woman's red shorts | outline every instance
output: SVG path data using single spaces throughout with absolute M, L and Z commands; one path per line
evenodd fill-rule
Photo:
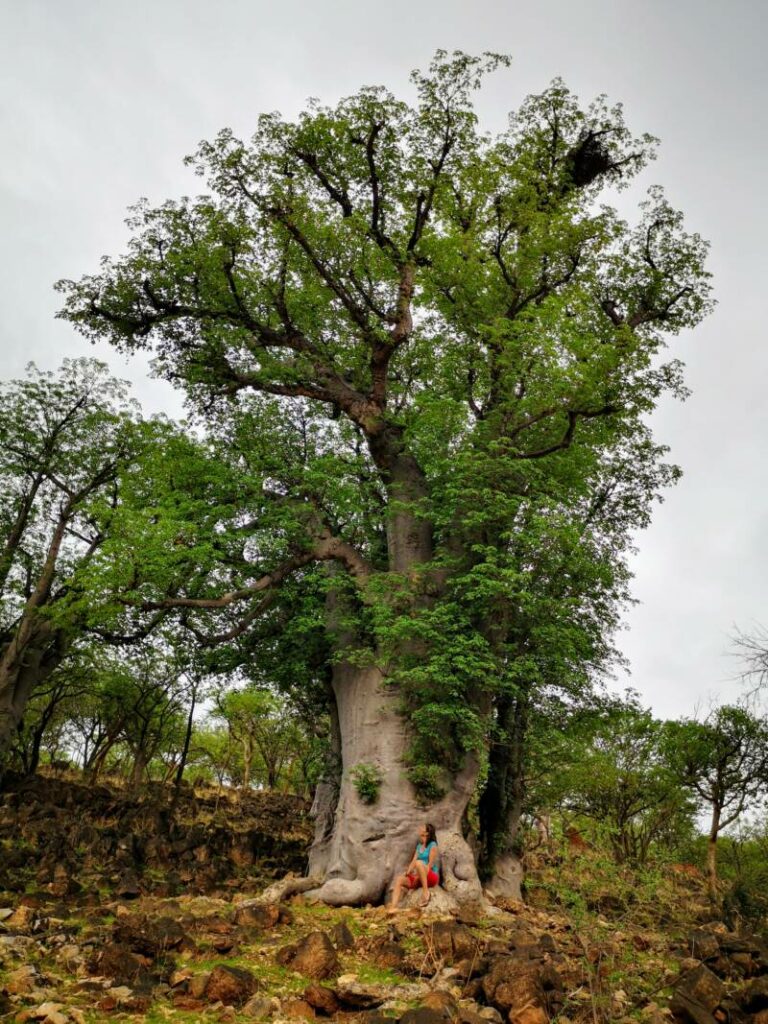
M 406 876 L 409 889 L 413 889 L 418 888 L 421 884 L 419 876 L 416 872 L 411 872 Z M 434 870 L 430 869 L 427 873 L 427 881 L 428 887 L 433 887 L 439 885 L 439 875 Z

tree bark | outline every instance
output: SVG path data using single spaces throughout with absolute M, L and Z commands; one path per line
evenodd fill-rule
M 707 846 L 707 856 L 706 860 L 707 866 L 708 887 L 710 896 L 716 899 L 718 878 L 717 873 L 717 841 L 720 828 L 720 821 L 721 813 L 719 807 L 715 806 L 713 810 L 713 814 Z
M 412 856 L 420 823 L 431 822 L 436 828 L 441 852 L 444 888 L 460 902 L 480 900 L 481 890 L 472 852 L 461 834 L 462 817 L 474 790 L 479 766 L 470 757 L 447 796 L 426 807 L 419 804 L 404 769 L 408 741 L 407 726 L 400 713 L 398 695 L 387 687 L 383 673 L 376 667 L 360 667 L 342 662 L 335 667 L 333 685 L 338 710 L 342 755 L 342 775 L 334 822 L 327 837 L 317 839 L 310 854 L 309 875 L 324 878 L 323 886 L 307 894 L 330 904 L 341 905 L 377 902 L 391 885 L 395 876 L 404 870 Z M 376 767 L 382 781 L 378 796 L 374 803 L 365 803 L 355 788 L 352 772 L 360 764 Z

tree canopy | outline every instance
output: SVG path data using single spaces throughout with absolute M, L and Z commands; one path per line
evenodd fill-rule
M 327 814 L 320 816 L 314 866 L 327 880 L 320 894 L 336 903 L 378 896 L 411 831 L 402 808 L 425 802 L 438 827 L 455 836 L 456 862 L 470 856 L 459 835 L 461 818 L 478 776 L 491 736 L 506 758 L 516 729 L 524 735 L 528 697 L 545 686 L 579 688 L 606 669 L 614 655 L 610 637 L 628 593 L 626 558 L 633 531 L 647 524 L 653 502 L 677 474 L 651 436 L 646 417 L 664 392 L 683 395 L 679 363 L 662 359 L 665 337 L 696 325 L 710 306 L 705 242 L 684 230 L 682 217 L 654 186 L 631 226 L 605 201 L 653 158 L 654 139 L 631 134 L 620 110 L 599 99 L 584 110 L 560 80 L 525 102 L 496 137 L 481 131 L 470 100 L 485 74 L 508 63 L 506 57 L 438 53 L 427 72 L 414 72 L 415 103 L 404 102 L 382 87 L 367 87 L 331 108 L 314 102 L 294 122 L 263 114 L 248 144 L 225 130 L 190 160 L 209 188 L 201 197 L 135 207 L 128 251 L 77 282 L 62 282 L 65 317 L 87 336 L 126 351 L 151 350 L 158 372 L 181 387 L 211 435 L 229 490 L 208 502 L 203 552 L 198 528 L 173 577 L 137 556 L 121 597 L 142 615 L 174 607 L 200 636 L 210 635 L 212 613 L 223 612 L 229 637 L 277 620 L 283 590 L 324 625 L 331 705 L 344 769 Z M 361 815 L 352 773 L 369 763 L 383 779 L 377 806 Z M 151 547 L 162 528 L 147 517 L 143 537 Z M 500 786 L 505 809 L 514 812 L 514 796 Z M 505 814 L 492 830 L 509 830 Z

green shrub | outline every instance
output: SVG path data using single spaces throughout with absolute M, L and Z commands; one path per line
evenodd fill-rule
M 351 777 L 356 790 L 362 801 L 368 804 L 374 804 L 378 798 L 382 782 L 381 771 L 374 765 L 361 762 L 351 770 Z

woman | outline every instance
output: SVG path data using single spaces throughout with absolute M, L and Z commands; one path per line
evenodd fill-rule
M 395 881 L 391 902 L 388 909 L 393 912 L 397 910 L 403 888 L 414 889 L 421 885 L 423 892 L 420 906 L 424 907 L 428 904 L 430 897 L 429 889 L 440 883 L 440 863 L 439 852 L 434 825 L 424 824 L 419 832 L 419 837 L 412 860 L 405 873 L 398 876 Z

